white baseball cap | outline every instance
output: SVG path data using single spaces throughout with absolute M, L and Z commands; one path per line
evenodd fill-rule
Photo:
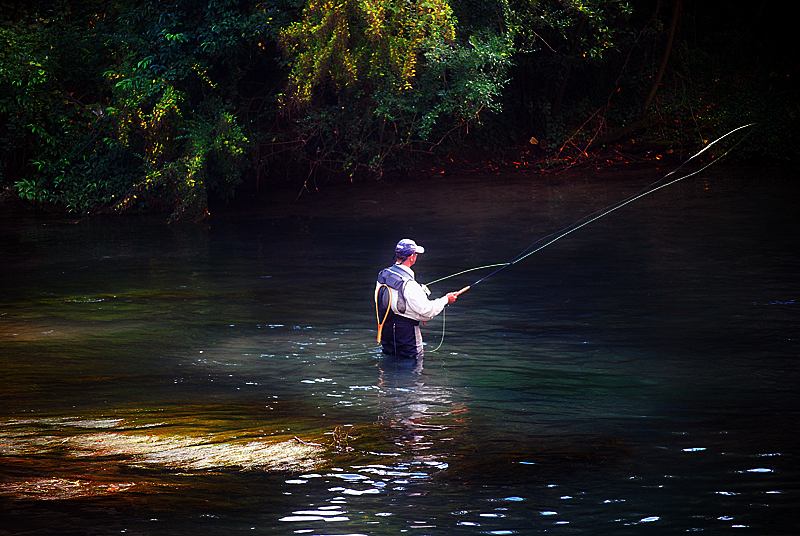
M 402 239 L 397 243 L 395 250 L 395 254 L 403 257 L 407 257 L 415 253 L 424 253 L 425 249 L 421 246 L 417 245 L 413 240 L 409 239 Z

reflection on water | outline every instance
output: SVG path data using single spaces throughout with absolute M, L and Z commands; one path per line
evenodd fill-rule
M 315 488 L 316 497 L 323 496 L 326 505 L 316 510 L 297 510 L 279 520 L 293 523 L 295 532 L 313 531 L 319 521 L 326 523 L 351 520 L 348 507 L 355 499 L 379 498 L 385 502 L 384 510 L 373 514 L 375 519 L 372 523 L 397 527 L 407 522 L 403 510 L 413 506 L 409 501 L 418 501 L 428 493 L 420 490 L 419 486 L 446 472 L 449 466 L 450 444 L 455 438 L 452 431 L 463 424 L 462 416 L 467 412 L 464 402 L 454 402 L 453 388 L 429 383 L 421 361 L 417 362 L 380 357 L 376 360 L 377 382 L 374 386 L 354 385 L 349 390 L 375 394 L 372 404 L 377 415 L 376 422 L 364 426 L 355 436 L 352 443 L 357 447 L 359 461 L 351 464 L 348 469 L 336 466 L 326 473 L 310 473 L 294 476 L 286 480 L 286 484 Z M 432 528 L 436 526 L 429 521 L 414 521 L 410 526 L 417 528 Z M 319 382 L 333 382 L 329 379 L 318 379 Z
M 684 532 L 790 534 L 798 525 L 798 361 L 798 200 L 792 177 L 720 170 L 699 181 L 681 183 L 604 218 L 471 289 L 446 314 L 423 327 L 428 344 L 423 367 L 415 368 L 383 358 L 375 345 L 373 280 L 399 237 L 413 237 L 427 248 L 415 269 L 425 282 L 468 268 L 509 260 L 535 240 L 634 192 L 655 177 L 588 179 L 465 178 L 437 184 L 375 185 L 308 199 L 267 213 L 216 214 L 210 229 L 167 227 L 156 217 L 96 219 L 69 226 L 46 218 L 0 219 L 0 239 L 6 248 L 0 292 L 0 504 L 5 534 L 127 532 L 173 534 L 390 534 L 673 533 Z M 462 287 L 480 277 L 475 273 L 434 285 L 434 295 Z

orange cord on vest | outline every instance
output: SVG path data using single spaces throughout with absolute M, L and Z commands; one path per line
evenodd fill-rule
M 379 343 L 381 342 L 383 326 L 388 317 L 389 312 L 391 309 L 391 288 L 385 283 L 380 285 L 376 291 L 376 297 L 375 301 L 377 322 L 378 322 L 377 341 Z M 390 294 L 390 300 L 385 314 L 383 320 L 381 320 L 378 307 L 378 297 L 381 287 L 386 287 Z

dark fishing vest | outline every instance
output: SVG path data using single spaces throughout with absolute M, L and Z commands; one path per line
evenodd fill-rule
M 404 291 L 406 283 L 414 278 L 404 270 L 396 265 L 394 265 L 379 272 L 377 281 L 378 287 L 376 294 L 376 301 L 378 314 L 379 318 L 384 318 L 388 309 L 391 309 L 390 318 L 393 314 L 402 315 L 406 312 L 406 301 L 404 295 Z M 412 319 L 404 318 L 409 321 L 413 321 Z M 391 306 L 394 301 L 394 307 Z

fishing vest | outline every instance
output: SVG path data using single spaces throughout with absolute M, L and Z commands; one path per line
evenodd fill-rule
M 376 307 L 379 318 L 384 318 L 389 307 L 394 314 L 403 315 L 406 311 L 406 301 L 404 295 L 404 290 L 407 282 L 413 280 L 413 276 L 401 268 L 396 265 L 390 267 L 382 270 L 378 275 L 375 294 Z

